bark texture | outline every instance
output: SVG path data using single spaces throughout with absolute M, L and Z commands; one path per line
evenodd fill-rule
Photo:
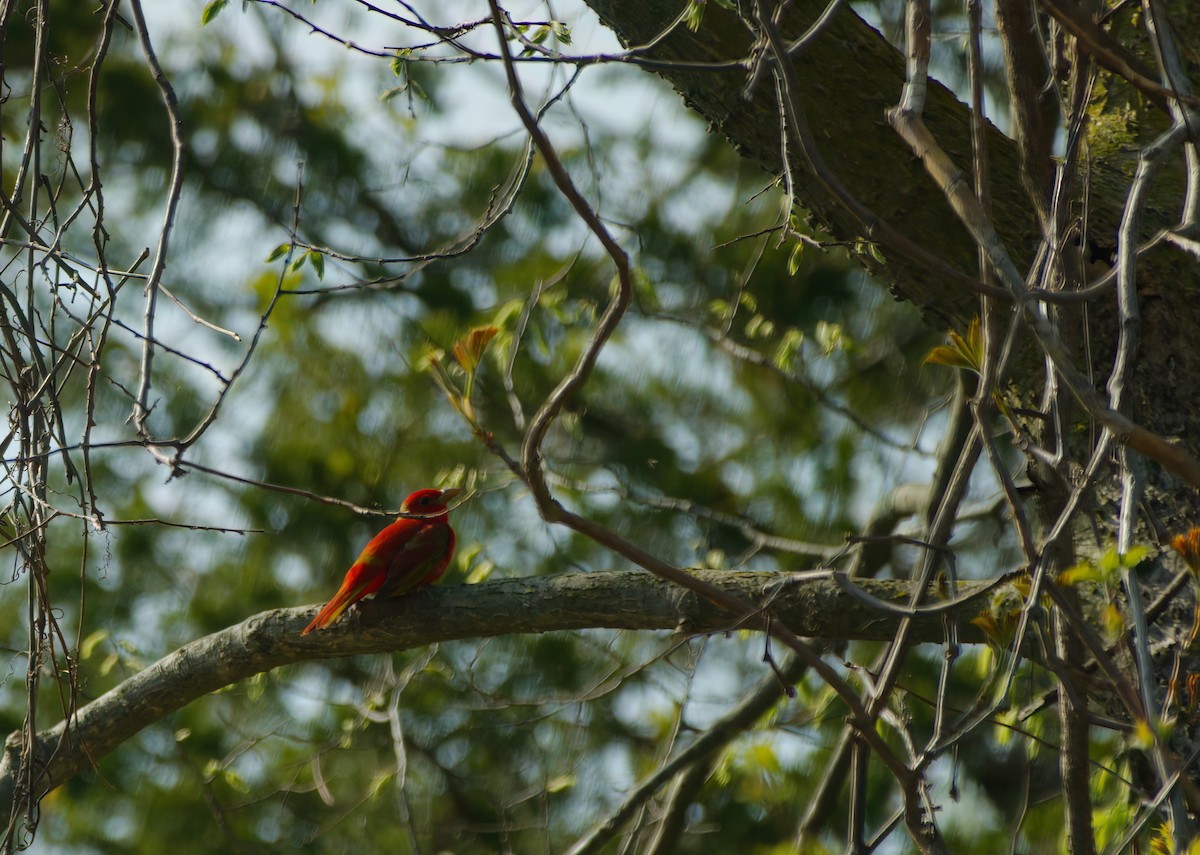
M 40 786 L 45 793 L 92 767 L 96 762 L 143 729 L 209 693 L 277 667 L 317 659 L 400 651 L 449 640 L 596 628 L 679 631 L 692 635 L 736 630 L 738 622 L 724 610 L 658 578 L 637 570 L 495 581 L 477 585 L 430 588 L 394 601 L 362 603 L 331 629 L 301 637 L 300 632 L 315 612 L 312 607 L 272 610 L 185 645 L 85 706 L 68 722 L 38 733 Z M 830 575 L 793 580 L 778 573 L 696 571 L 694 575 L 729 592 L 761 604 L 796 632 L 810 637 L 884 639 L 894 634 L 898 617 L 887 618 L 854 597 Z M 11 806 L 20 769 L 20 731 L 9 737 L 0 764 L 0 805 Z M 861 591 L 886 602 L 902 604 L 909 599 L 908 586 L 901 582 L 862 580 L 855 584 Z M 955 610 L 969 620 L 988 604 L 981 585 L 961 586 Z M 918 619 L 916 639 L 933 642 L 942 639 L 942 616 L 931 614 Z M 981 642 L 983 634 L 971 627 L 963 640 Z
M 887 122 L 884 113 L 898 103 L 904 80 L 903 56 L 849 8 L 841 8 L 827 30 L 794 59 L 801 99 L 828 169 L 881 220 L 970 278 L 978 277 L 976 245 L 949 208 L 942 193 Z M 699 29 L 673 24 L 686 4 L 681 0 L 586 0 L 628 48 L 654 43 L 640 53 L 665 80 L 743 155 L 775 175 L 783 172 L 778 96 L 769 73 L 761 75 L 748 100 L 743 96 L 757 46 L 738 14 L 708 2 Z M 1129 414 L 1149 429 L 1183 443 L 1194 456 L 1200 451 L 1200 431 L 1186 428 L 1200 422 L 1200 349 L 1194 345 L 1200 326 L 1200 264 L 1177 250 L 1164 247 L 1144 255 L 1137 270 L 1142 314 L 1142 346 L 1132 381 Z M 996 229 L 1020 269 L 1029 264 L 1040 236 L 1035 208 L 1023 189 L 1017 144 L 989 126 L 988 136 L 990 188 Z M 978 295 L 883 243 L 884 266 L 864 254 L 862 263 L 888 281 L 896 295 L 919 306 L 933 324 L 963 329 L 978 312 Z M 1117 342 L 1116 294 L 1110 291 L 1086 303 L 1059 308 L 1060 325 L 1079 365 L 1088 367 L 1097 387 L 1104 387 Z M 1102 257 L 1113 249 L 1134 163 L 1119 150 L 1089 164 L 1088 232 L 1080 253 Z M 869 237 L 869 227 L 837 201 L 792 144 L 787 152 L 798 201 L 821 228 L 844 242 Z M 931 79 L 924 119 L 940 145 L 968 175 L 971 151 L 969 109 L 944 87 Z M 1157 180 L 1141 231 L 1143 239 L 1178 221 L 1183 190 L 1181 170 L 1172 167 Z M 797 38 L 825 11 L 826 0 L 797 0 L 780 28 L 785 38 Z M 1031 346 L 1014 363 L 1013 381 L 1028 390 L 1041 383 L 1042 362 Z M 1186 490 L 1164 509 L 1168 529 L 1196 516 L 1194 491 Z M 1145 133 L 1164 125 L 1165 119 L 1154 105 L 1143 105 Z M 1195 44 L 1183 31 L 1177 35 L 1182 44 Z M 1158 485 L 1175 493 L 1173 478 Z

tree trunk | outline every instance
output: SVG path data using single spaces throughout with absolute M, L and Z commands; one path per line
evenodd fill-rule
M 976 244 L 923 166 L 888 123 L 884 114 L 898 102 L 904 82 L 903 56 L 850 9 L 841 8 L 829 26 L 794 61 L 800 97 L 828 171 L 883 223 L 969 279 L 977 279 Z M 587 0 L 627 47 L 647 44 L 670 27 L 669 34 L 638 55 L 743 155 L 773 174 L 783 174 L 778 97 L 769 73 L 760 75 L 749 100 L 743 97 L 756 49 L 752 35 L 737 14 L 709 1 L 697 32 L 673 23 L 686 4 L 679 1 Z M 1200 449 L 1200 432 L 1185 430 L 1200 417 L 1200 350 L 1191 343 L 1200 327 L 1200 268 L 1186 254 L 1164 247 L 1143 256 L 1138 271 L 1142 318 L 1142 346 L 1131 386 L 1131 416 L 1154 432 L 1182 442 L 1194 456 Z M 978 314 L 978 297 L 944 269 L 933 269 L 895 247 L 831 195 L 826 185 L 792 144 L 787 155 L 797 203 L 814 218 L 816 225 L 839 241 L 876 240 L 886 263 L 863 251 L 858 256 L 868 269 L 886 279 L 898 296 L 916 304 L 933 324 L 966 331 L 967 321 Z M 989 126 L 987 135 L 991 199 L 996 230 L 1022 272 L 1029 266 L 1040 236 L 1034 206 L 1022 188 L 1017 144 Z M 1059 323 L 1079 365 L 1087 367 L 1097 387 L 1102 387 L 1110 370 L 1117 329 L 1115 296 L 1112 289 L 1086 303 L 1059 307 Z M 1116 230 L 1127 196 L 1131 166 L 1127 153 L 1090 163 L 1089 233 L 1082 238 L 1084 255 L 1107 256 L 1116 245 Z M 930 80 L 924 119 L 943 149 L 969 175 L 971 160 L 970 109 L 936 81 Z M 1160 177 L 1141 232 L 1143 240 L 1178 220 L 1184 177 L 1177 168 Z M 797 0 L 780 28 L 785 38 L 795 39 L 826 9 L 825 0 Z M 1042 361 L 1027 347 L 1015 365 L 1013 379 L 1027 390 L 1042 383 Z M 1196 515 L 1195 491 L 1181 489 L 1163 521 L 1170 530 Z M 1174 478 L 1161 485 L 1172 490 Z M 1082 283 L 1065 283 L 1068 291 Z
M 888 282 L 896 295 L 917 305 L 931 323 L 967 332 L 968 320 L 981 314 L 979 294 L 968 283 L 979 278 L 979 246 L 937 183 L 885 116 L 901 99 L 905 78 L 905 57 L 848 8 L 841 8 L 825 30 L 793 59 L 801 122 L 808 122 L 818 157 L 788 136 L 785 171 L 780 117 L 787 114 L 771 69 L 766 25 L 743 2 L 741 15 L 709 1 L 696 31 L 675 22 L 686 4 L 673 0 L 586 0 L 628 48 L 653 71 L 663 77 L 744 156 L 793 184 L 796 204 L 838 242 L 873 241 L 880 253 L 858 252 L 864 266 Z M 1112 267 L 1123 217 L 1128 224 L 1125 258 L 1139 245 L 1135 285 L 1121 305 L 1115 280 L 1084 299 L 1054 301 L 1046 310 L 1070 360 L 1102 401 L 1194 458 L 1200 451 L 1200 352 L 1200 269 L 1195 230 L 1188 222 L 1169 241 L 1161 238 L 1186 216 L 1187 177 L 1182 144 L 1170 151 L 1140 210 L 1132 200 L 1137 170 L 1150 164 L 1148 146 L 1171 122 L 1163 93 L 1102 70 L 1100 94 L 1078 101 L 1090 145 L 1067 178 L 1073 183 L 1058 217 L 1060 275 L 1048 285 L 1062 294 L 1078 291 Z M 1198 520 L 1197 492 L 1169 469 L 1114 446 L 1107 455 L 1096 451 L 1100 428 L 1080 401 L 1048 383 L 1046 352 L 1026 325 L 1019 332 L 1001 391 L 1033 412 L 1021 421 L 1021 433 L 1051 454 L 1031 455 L 1030 476 L 1051 509 L 1080 483 L 1090 457 L 1095 454 L 1094 483 L 1066 531 L 1075 560 L 1096 556 L 1108 546 L 1150 545 L 1153 569 L 1140 568 L 1141 596 L 1151 603 L 1182 570 L 1167 543 Z M 1020 144 L 988 126 L 986 134 L 991 214 L 998 238 L 1031 287 L 1040 283 L 1031 271 L 1042 238 L 1036 182 L 1051 171 L 1034 162 L 1037 145 L 1026 145 L 1024 173 Z M 1142 674 L 1125 652 L 1114 653 L 1127 686 L 1124 716 L 1139 718 L 1127 687 L 1138 685 L 1150 719 L 1162 713 L 1166 687 L 1192 620 L 1191 595 L 1184 593 L 1153 615 L 1147 645 L 1126 630 L 1122 640 L 1135 651 L 1140 643 L 1154 674 Z M 972 184 L 971 109 L 931 79 L 922 116 L 933 138 Z M 1104 44 L 1058 38 L 1058 58 L 1074 58 L 1080 74 L 1102 53 L 1102 65 L 1144 50 L 1148 67 L 1156 62 L 1139 23 L 1108 21 L 1091 36 Z M 1042 80 L 1023 96 L 1016 85 L 1030 69 L 1013 68 L 1008 79 L 1018 121 L 1031 137 L 1045 117 Z M 787 43 L 799 37 L 826 9 L 826 0 L 796 0 L 777 29 Z M 1199 13 L 1183 6 L 1171 12 L 1177 43 L 1194 46 Z M 1123 339 L 1131 360 L 1118 397 L 1105 393 Z M 1014 300 L 991 299 L 992 334 L 1013 317 Z M 1168 766 L 1194 754 L 1194 741 L 1177 728 Z M 1005 19 L 1005 39 L 1037 38 L 1018 14 Z M 1144 492 L 1122 492 L 1122 473 L 1142 473 Z M 1137 610 L 1127 586 L 1116 601 L 1125 616 Z M 1048 87 L 1069 91 L 1068 65 Z M 1054 448 L 1053 419 L 1062 418 L 1062 448 Z M 1045 30 L 1050 1 L 1032 8 Z M 1010 45 L 1009 58 L 1031 55 L 1027 45 Z M 1119 541 L 1122 508 L 1133 535 Z M 1169 775 L 1160 764 L 1151 795 Z M 1185 659 L 1177 676 L 1199 670 Z M 1182 779 L 1195 782 L 1195 769 L 1182 768 Z M 1109 712 L 1118 707 L 1109 698 L 1100 702 Z M 1039 550 L 1051 546 L 1038 531 Z

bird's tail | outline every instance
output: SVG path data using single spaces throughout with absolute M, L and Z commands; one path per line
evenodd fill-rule
M 316 629 L 323 629 L 337 621 L 348 608 L 352 604 L 365 595 L 363 589 L 367 587 L 366 583 L 353 587 L 347 586 L 340 590 L 318 613 L 306 628 L 300 634 L 305 635 Z

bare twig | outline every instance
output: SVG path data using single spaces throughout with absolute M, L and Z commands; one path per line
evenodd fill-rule
M 942 189 L 955 212 L 983 249 L 1000 280 L 1012 295 L 1042 348 L 1053 361 L 1055 369 L 1087 412 L 1120 442 L 1151 458 L 1193 486 L 1200 487 L 1200 463 L 1185 450 L 1135 423 L 1104 401 L 1084 373 L 1077 368 L 1066 347 L 1038 302 L 1032 299 L 1026 284 L 961 172 L 938 145 L 918 113 L 910 105 L 918 103 L 920 87 L 914 86 L 898 106 L 889 111 L 888 117 L 893 126 L 924 162 L 928 171 Z
M 161 96 L 168 118 L 172 150 L 172 165 L 164 209 L 163 221 L 149 278 L 144 287 L 145 303 L 143 318 L 143 342 L 139 381 L 132 416 L 133 423 L 141 436 L 148 440 L 153 438 L 147 421 L 151 411 L 152 365 L 154 353 L 154 326 L 159 286 L 166 267 L 168 250 L 182 191 L 186 152 L 182 118 L 175 93 L 159 62 L 147 28 L 140 0 L 131 0 L 131 7 L 138 39 Z M 154 445 L 147 446 L 160 462 L 169 463 L 167 459 L 158 456 Z
M 773 675 L 763 679 L 745 699 L 685 748 L 634 787 L 619 807 L 602 820 L 595 823 L 584 836 L 575 841 L 566 851 L 567 855 L 590 855 L 600 850 L 639 809 L 675 776 L 694 766 L 702 766 L 708 758 L 743 732 L 781 699 L 780 683 Z M 794 682 L 800 678 L 806 669 L 793 657 L 781 667 L 786 680 Z
M 496 0 L 489 0 L 502 55 L 506 57 L 505 68 L 512 104 L 530 134 L 558 188 L 605 249 L 617 270 L 617 287 L 579 360 L 547 398 L 529 424 L 522 447 L 520 475 L 530 488 L 542 516 L 549 522 L 559 523 L 578 531 L 658 576 L 685 587 L 739 615 L 750 626 L 764 628 L 767 622 L 751 603 L 728 595 L 659 559 L 593 521 L 566 510 L 549 492 L 541 464 L 541 445 L 547 431 L 571 395 L 585 384 L 602 349 L 615 329 L 633 295 L 628 256 L 609 233 L 600 218 L 575 187 L 550 142 L 525 104 L 519 79 L 511 59 L 503 19 Z M 789 629 L 775 625 L 773 633 L 833 687 L 848 705 L 852 718 L 864 739 L 909 792 L 916 786 L 904 765 L 874 731 L 873 721 L 853 690 L 836 671 Z

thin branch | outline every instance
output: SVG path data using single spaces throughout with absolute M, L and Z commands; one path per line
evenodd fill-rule
M 1056 370 L 1088 413 L 1120 442 L 1149 457 L 1193 486 L 1200 487 L 1200 463 L 1181 446 L 1175 445 L 1131 420 L 1104 401 L 1084 373 L 1077 368 L 1065 345 L 1038 302 L 1033 299 L 1024 280 L 971 190 L 965 176 L 938 145 L 919 115 L 898 107 L 888 111 L 889 122 L 922 160 L 962 222 L 986 251 L 995 272 L 1016 301 L 1042 349 L 1052 360 Z
M 154 326 L 159 286 L 166 266 L 169 245 L 182 192 L 186 147 L 183 132 L 183 123 L 176 95 L 159 62 L 146 25 L 141 0 L 131 0 L 131 7 L 138 39 L 161 96 L 168 118 L 172 150 L 171 159 L 171 176 L 168 186 L 162 226 L 149 278 L 144 286 L 145 306 L 143 317 L 144 332 L 139 382 L 132 417 L 135 427 L 143 438 L 151 440 L 152 436 L 147 423 L 151 409 L 149 398 L 152 386 L 152 364 L 154 353 Z
M 507 41 L 503 18 L 497 0 L 489 0 L 502 55 L 506 57 L 505 68 L 512 104 L 530 134 L 558 188 L 609 254 L 617 271 L 617 289 L 574 368 L 559 382 L 530 422 L 522 447 L 522 471 L 516 473 L 527 483 L 544 520 L 569 527 L 662 578 L 689 589 L 738 615 L 744 626 L 767 629 L 770 622 L 748 602 L 724 592 L 659 559 L 596 522 L 568 511 L 549 493 L 541 463 L 541 444 L 547 432 L 569 398 L 586 383 L 600 352 L 616 328 L 633 295 L 628 256 L 611 236 L 600 218 L 576 188 L 553 147 L 525 103 Z M 839 694 L 850 709 L 852 718 L 861 735 L 909 793 L 916 785 L 904 764 L 876 732 L 873 718 L 861 704 L 857 695 L 837 671 L 791 631 L 777 626 L 773 632 Z
M 1154 104 L 1165 112 L 1169 112 L 1172 101 L 1193 106 L 1200 105 L 1199 100 L 1165 87 L 1153 79 L 1154 73 L 1090 17 L 1085 6 L 1078 6 L 1067 0 L 1037 0 L 1068 32 L 1078 39 L 1085 52 L 1091 55 L 1103 66 L 1124 78 L 1137 89 L 1147 95 Z
M 629 793 L 619 807 L 592 825 L 588 832 L 565 850 L 565 855 L 591 855 L 600 851 L 633 816 L 665 785 L 674 777 L 692 766 L 702 765 L 717 751 L 739 736 L 781 699 L 780 681 L 773 674 L 760 681 L 757 687 L 739 704 L 686 747 L 635 786 Z M 800 679 L 806 668 L 794 657 L 782 666 L 783 678 L 789 685 Z

